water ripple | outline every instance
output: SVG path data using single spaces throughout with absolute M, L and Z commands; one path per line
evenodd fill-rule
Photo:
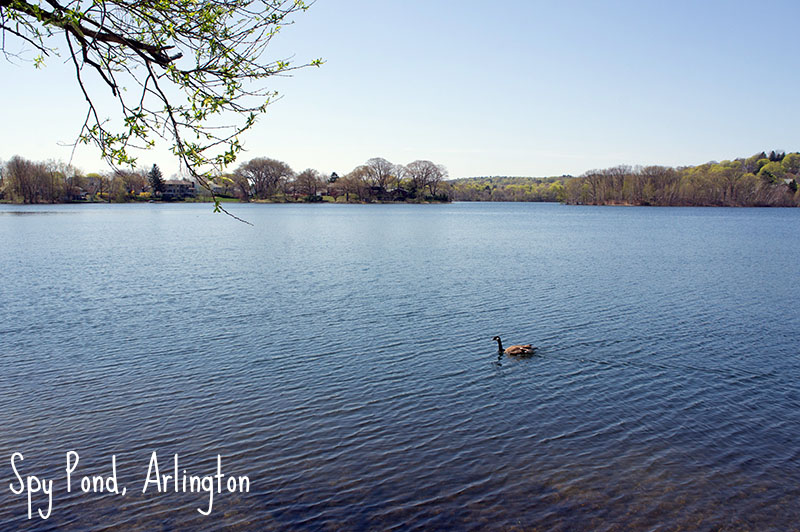
M 698 216 L 698 210 L 598 209 L 535 205 L 374 206 L 240 206 L 257 229 L 229 226 L 227 220 L 210 217 L 201 236 L 196 230 L 200 205 L 70 208 L 45 216 L 3 216 L 0 222 L 4 250 L 0 257 L 0 451 L 24 451 L 26 467 L 57 478 L 67 449 L 79 450 L 86 471 L 107 469 L 111 454 L 117 455 L 120 480 L 130 487 L 127 498 L 61 493 L 51 521 L 26 521 L 23 499 L 0 491 L 0 529 L 369 530 L 561 530 L 794 529 L 800 520 L 800 451 L 795 441 L 800 428 L 798 285 L 797 240 L 769 241 L 773 227 L 796 227 L 797 211 L 719 210 L 720 216 Z M 251 476 L 251 493 L 219 495 L 211 519 L 200 516 L 201 494 L 141 494 L 141 485 L 153 450 L 166 460 L 177 452 L 187 470 L 209 474 L 219 453 L 227 471 Z M 538 357 L 498 359 L 493 335 L 540 346 Z M 497 250 L 520 249 L 515 261 L 499 259 Z

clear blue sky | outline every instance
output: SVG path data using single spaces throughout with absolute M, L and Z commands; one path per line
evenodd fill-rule
M 293 55 L 298 62 L 323 57 L 325 66 L 304 70 L 270 84 L 284 95 L 243 139 L 247 151 L 238 162 L 262 155 L 286 161 L 298 172 L 308 167 L 344 173 L 372 157 L 384 157 L 397 164 L 425 158 L 447 166 L 451 177 L 494 175 L 578 175 L 590 169 L 625 164 L 685 165 L 750 155 L 763 149 L 800 150 L 800 41 L 797 28 L 800 1 L 562 1 L 512 0 L 504 2 L 437 0 L 319 0 L 271 43 L 271 58 Z M 45 70 L 1 61 L 0 160 L 19 154 L 32 159 L 69 159 L 71 149 L 60 145 L 74 140 L 86 110 L 70 67 L 52 59 Z M 158 163 L 168 176 L 179 168 L 165 148 L 139 155 L 142 166 Z M 73 162 L 85 171 L 106 170 L 94 148 L 80 147 Z

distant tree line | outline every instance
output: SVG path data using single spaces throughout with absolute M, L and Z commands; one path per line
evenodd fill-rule
M 235 197 L 243 201 L 329 201 L 360 202 L 391 201 L 449 201 L 448 188 L 444 181 L 448 175 L 445 167 L 426 160 L 416 160 L 406 165 L 394 164 L 383 158 L 372 158 L 344 175 L 332 174 L 327 176 L 314 169 L 308 168 L 297 174 L 286 162 L 260 156 L 242 164 L 232 173 L 221 176 L 214 180 L 212 188 L 219 195 Z
M 587 204 L 602 205 L 615 204 L 676 206 L 800 206 L 797 180 L 800 175 L 800 153 L 789 153 L 773 151 L 768 155 L 762 152 L 749 157 L 678 168 L 659 166 L 636 167 L 622 166 L 601 170 L 591 170 L 580 177 L 564 181 L 564 202 L 572 204 Z
M 483 177 L 458 179 L 450 182 L 452 199 L 456 201 L 552 201 L 573 204 L 611 205 L 697 206 L 800 206 L 800 195 L 797 182 L 800 177 L 800 153 L 786 153 L 778 150 L 768 153 L 761 152 L 750 157 L 676 168 L 664 166 L 621 166 L 600 170 L 592 170 L 578 177 L 567 176 L 543 178 L 517 177 Z
M 242 164 L 232 173 L 219 176 L 212 181 L 210 193 L 198 187 L 197 193 L 237 199 L 243 201 L 366 202 L 391 201 L 418 202 L 449 201 L 450 188 L 446 180 L 448 175 L 445 167 L 426 160 L 416 160 L 406 165 L 394 164 L 382 158 L 372 158 L 343 176 L 334 173 L 328 176 L 310 168 L 297 173 L 285 162 L 265 157 L 258 157 Z M 56 161 L 36 162 L 16 156 L 4 164 L 0 164 L 0 200 L 17 203 L 53 203 L 87 201 L 125 202 L 160 199 L 167 183 L 156 165 L 150 170 L 121 170 L 104 174 L 92 173 L 86 174 L 68 165 Z
M 447 169 L 428 160 L 418 160 L 405 165 L 394 164 L 382 158 L 372 158 L 343 175 L 325 175 L 311 168 L 296 174 L 288 164 L 275 159 L 258 157 L 242 164 L 232 173 L 219 176 L 211 183 L 214 195 L 246 201 L 363 202 L 401 201 L 406 202 L 457 201 L 538 201 L 601 205 L 756 206 L 799 206 L 800 202 L 797 180 L 800 176 L 800 153 L 761 152 L 750 157 L 683 167 L 651 166 L 621 166 L 588 172 L 578 177 L 566 176 L 543 178 L 515 177 L 482 177 L 447 180 Z M 54 203 L 76 201 L 100 201 L 119 202 L 158 199 L 166 183 L 156 165 L 149 171 L 115 171 L 107 174 L 83 173 L 60 162 L 35 162 L 16 156 L 0 166 L 0 200 L 21 203 Z
M 95 173 L 84 173 L 69 165 L 56 161 L 37 162 L 28 160 L 19 156 L 14 156 L 4 164 L 0 164 L 0 199 L 7 202 L 31 204 L 81 202 L 88 201 L 109 202 L 145 201 L 159 198 L 166 184 L 157 165 L 153 165 L 150 171 L 138 170 L 118 170 L 103 174 Z

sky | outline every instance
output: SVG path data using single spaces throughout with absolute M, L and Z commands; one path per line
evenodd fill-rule
M 325 60 L 323 67 L 297 70 L 291 77 L 272 78 L 266 85 L 283 94 L 241 139 L 245 149 L 234 166 L 257 156 L 285 160 L 296 172 L 308 168 L 343 174 L 375 156 L 404 164 L 423 158 L 445 166 L 451 178 L 496 175 L 519 176 L 579 175 L 589 170 L 620 165 L 690 165 L 751 155 L 762 150 L 800 151 L 800 45 L 795 24 L 800 18 L 800 1 L 787 1 L 509 0 L 502 2 L 463 0 L 318 0 L 307 12 L 299 14 L 268 46 L 267 59 Z M 109 170 L 93 146 L 72 147 L 87 110 L 70 65 L 54 57 L 39 71 L 27 62 L 0 59 L 0 162 L 18 154 L 30 159 L 70 161 L 85 172 Z M 158 164 L 166 176 L 179 172 L 179 164 L 162 143 L 155 150 L 136 154 L 142 167 Z

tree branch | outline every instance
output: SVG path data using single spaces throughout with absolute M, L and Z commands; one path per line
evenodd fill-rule
M 97 0 L 84 2 L 75 0 L 0 0 L 0 31 L 29 43 L 45 55 L 52 50 L 45 41 L 57 31 L 64 34 L 78 84 L 89 107 L 79 138 L 79 142 L 94 142 L 111 165 L 136 163 L 127 150 L 140 141 L 147 147 L 153 144 L 152 135 L 171 140 L 174 152 L 196 180 L 213 194 L 210 180 L 236 159 L 241 147 L 238 138 L 254 124 L 257 116 L 276 98 L 276 93 L 255 85 L 267 77 L 286 74 L 295 69 L 321 64 L 321 59 L 294 66 L 287 60 L 266 61 L 262 59 L 266 47 L 282 26 L 291 23 L 285 17 L 307 8 L 301 0 L 172 0 Z M 104 119 L 84 80 L 84 66 L 96 73 L 111 90 L 117 102 L 122 131 L 112 134 L 111 123 Z M 235 118 L 220 125 L 217 119 L 222 116 Z M 216 210 L 224 211 L 214 195 Z

